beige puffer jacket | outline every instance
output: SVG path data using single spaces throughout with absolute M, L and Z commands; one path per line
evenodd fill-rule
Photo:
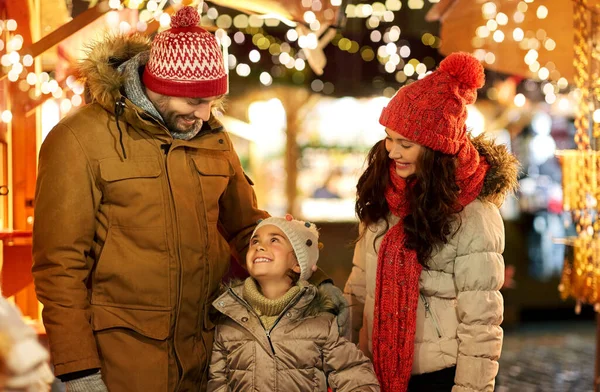
M 367 392 L 380 390 L 371 362 L 355 345 L 339 335 L 334 307 L 325 292 L 306 282 L 301 282 L 301 291 L 289 304 L 269 331 L 265 331 L 257 315 L 243 298 L 243 285 L 231 287 L 212 304 L 224 315 L 217 325 L 209 374 L 208 392 L 292 392 L 327 391 L 328 384 L 335 391 L 349 392 L 354 391 Z
M 478 137 L 473 143 L 487 158 L 492 167 L 488 173 L 480 197 L 465 207 L 460 214 L 460 228 L 449 243 L 433 252 L 428 268 L 422 271 L 419 283 L 420 295 L 417 312 L 415 347 L 412 374 L 420 374 L 432 372 L 453 366 L 457 367 L 453 392 L 493 391 L 502 346 L 503 332 L 500 326 L 503 318 L 503 298 L 499 291 L 504 281 L 504 264 L 502 254 L 504 247 L 504 225 L 497 206 L 506 192 L 515 186 L 517 167 L 515 158 Z M 345 293 L 351 307 L 351 339 L 358 342 L 362 350 L 370 355 L 372 351 L 372 336 L 378 251 L 386 229 L 386 223 L 382 221 L 368 229 L 360 228 L 364 234 L 356 245 L 353 262 L 354 266 L 345 288 Z M 390 216 L 390 227 L 398 222 L 398 217 Z

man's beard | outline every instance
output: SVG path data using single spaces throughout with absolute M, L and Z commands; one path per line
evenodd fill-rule
M 203 121 L 193 116 L 189 116 L 179 115 L 173 112 L 167 113 L 161 113 L 166 126 L 169 130 L 174 139 L 189 140 L 198 134 L 203 125 Z M 190 120 L 196 120 L 191 126 L 181 128 L 183 127 L 177 125 L 179 119 Z

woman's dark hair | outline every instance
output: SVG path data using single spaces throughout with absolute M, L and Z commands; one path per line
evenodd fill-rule
M 403 222 L 406 239 L 405 246 L 416 251 L 419 263 L 426 267 L 429 259 L 434 248 L 439 245 L 446 244 L 459 227 L 452 230 L 453 224 L 462 208 L 458 202 L 459 188 L 455 180 L 456 164 L 456 158 L 430 149 L 425 147 L 417 160 L 417 170 L 408 180 L 414 185 L 407 189 L 411 213 L 404 218 Z M 355 209 L 359 219 L 366 227 L 383 219 L 389 224 L 387 220 L 390 210 L 385 197 L 385 190 L 389 181 L 389 167 L 390 161 L 385 145 L 385 139 L 375 145 L 370 151 L 367 158 L 367 168 L 360 178 L 357 185 L 357 199 Z

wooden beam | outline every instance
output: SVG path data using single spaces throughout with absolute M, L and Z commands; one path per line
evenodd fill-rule
M 34 43 L 29 40 L 30 44 L 24 48 L 21 55 L 30 55 L 35 58 L 62 41 L 80 30 L 103 15 L 107 13 L 110 9 L 107 1 L 103 1 L 82 13 L 70 21 Z M 27 1 L 12 1 L 8 4 L 23 4 L 27 6 Z M 7 74 L 2 72 L 0 75 L 0 80 L 5 78 Z M 9 6 L 7 6 L 9 14 L 12 14 Z M 23 25 L 17 21 L 19 26 Z M 25 38 L 25 43 L 29 42 Z

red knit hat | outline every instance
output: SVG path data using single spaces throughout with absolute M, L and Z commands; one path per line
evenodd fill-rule
M 190 6 L 182 7 L 173 17 L 170 29 L 157 34 L 151 45 L 150 55 L 143 74 L 143 83 L 150 90 L 163 95 L 196 98 L 219 96 L 227 92 L 227 76 L 225 72 L 223 56 L 216 38 L 205 30 L 197 26 L 200 17 L 196 9 Z
M 477 97 L 477 89 L 483 86 L 485 79 L 483 67 L 477 59 L 468 53 L 456 52 L 446 57 L 435 72 L 400 89 L 383 110 L 379 120 L 381 124 L 417 143 L 443 153 L 455 155 L 467 140 L 465 121 L 467 116 L 466 105 L 474 103 Z

